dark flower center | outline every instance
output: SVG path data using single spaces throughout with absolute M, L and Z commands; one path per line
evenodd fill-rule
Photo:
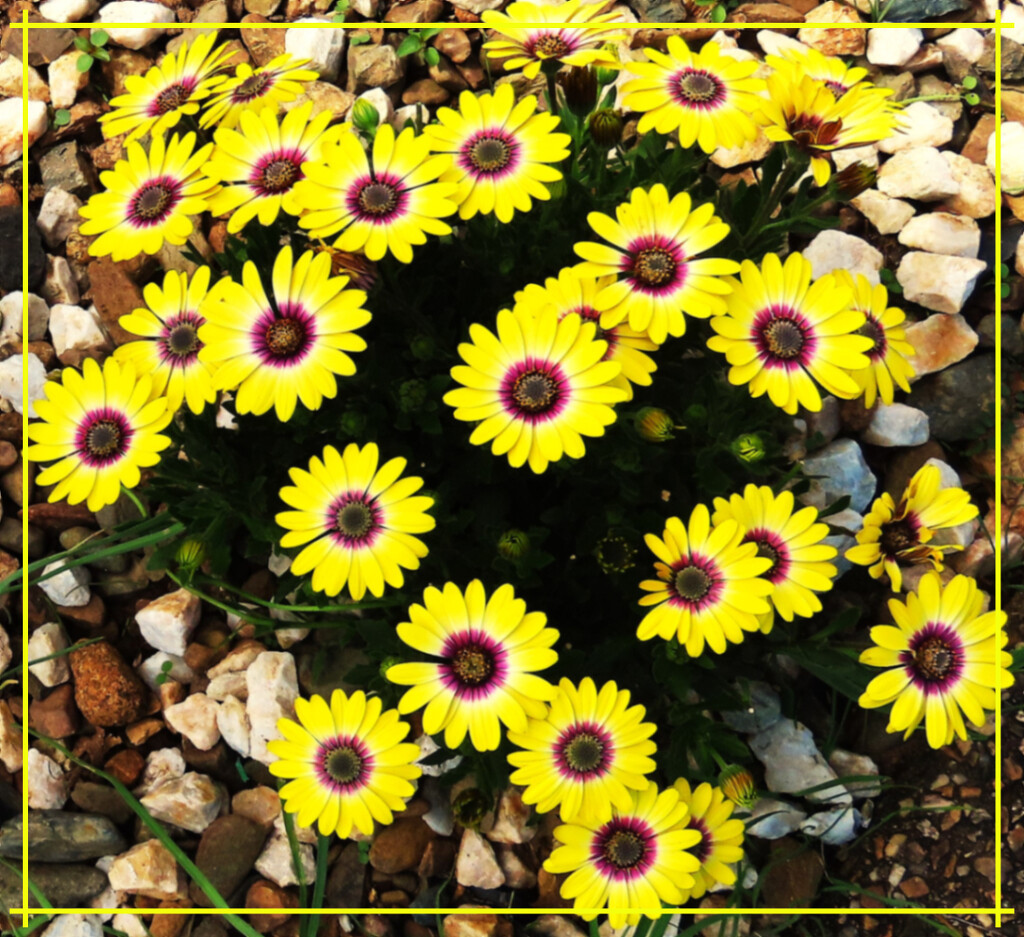
M 559 387 L 558 382 L 549 374 L 540 370 L 531 370 L 524 373 L 518 377 L 513 386 L 512 393 L 513 398 L 518 406 L 531 413 L 537 413 L 549 409 L 555 402 Z
M 767 575 L 774 571 L 779 565 L 781 558 L 779 551 L 766 540 L 759 539 L 754 541 L 757 546 L 756 556 L 770 559 L 772 565 L 767 572 L 762 575 Z
M 195 327 L 190 324 L 181 324 L 174 327 L 166 337 L 165 344 L 168 352 L 177 357 L 188 357 L 195 353 L 199 347 L 199 341 Z
M 884 329 L 875 319 L 869 317 L 863 326 L 858 329 L 856 334 L 867 337 L 873 341 L 875 345 L 866 353 L 871 357 L 879 357 L 883 356 L 886 349 L 886 341 Z
M 363 767 L 363 760 L 351 746 L 346 746 L 333 751 L 327 756 L 325 770 L 332 780 L 340 784 L 350 784 L 358 779 L 362 773 Z
M 290 188 L 299 176 L 299 168 L 291 159 L 280 158 L 269 162 L 262 171 L 260 178 L 260 184 L 263 189 L 272 193 L 282 192 Z
M 175 193 L 167 186 L 161 183 L 147 185 L 137 196 L 134 203 L 134 213 L 136 217 L 146 221 L 152 221 L 162 216 L 170 205 Z
M 373 182 L 364 186 L 358 194 L 358 203 L 361 209 L 367 213 L 378 216 L 386 214 L 394 210 L 398 201 L 398 190 L 392 185 L 381 182 Z
M 534 45 L 534 53 L 540 55 L 550 57 L 558 57 L 567 54 L 570 50 L 570 46 L 561 36 L 554 34 L 549 34 L 540 38 Z
M 689 849 L 697 860 L 703 864 L 710 854 L 712 842 L 708 831 L 703 821 L 694 819 L 691 819 L 691 825 L 701 836 L 701 840 Z
M 789 120 L 787 128 L 798 146 L 803 149 L 833 145 L 842 130 L 843 123 L 841 118 L 823 123 L 817 115 L 798 114 Z
M 640 864 L 646 854 L 646 845 L 643 839 L 632 831 L 620 830 L 613 833 L 608 839 L 603 848 L 603 856 L 611 864 L 620 869 L 630 869 Z
M 578 773 L 590 773 L 601 767 L 604 761 L 605 747 L 599 738 L 590 733 L 580 732 L 568 742 L 564 749 L 564 757 L 569 766 Z
M 676 574 L 674 583 L 677 594 L 681 597 L 690 601 L 696 602 L 707 596 L 713 584 L 710 576 L 702 569 L 696 566 L 687 566 Z
M 266 346 L 270 353 L 279 357 L 288 357 L 297 353 L 303 345 L 307 336 L 305 326 L 298 320 L 294 318 L 286 318 L 282 319 L 275 319 L 268 327 L 265 333 Z
M 676 274 L 677 264 L 671 253 L 660 247 L 644 248 L 638 252 L 633 262 L 632 275 L 642 283 L 648 286 L 661 286 L 673 280 Z
M 957 664 L 958 652 L 940 637 L 934 636 L 927 639 L 920 644 L 914 653 L 914 662 L 918 671 L 926 680 L 940 682 L 946 678 Z
M 367 504 L 359 501 L 354 501 L 347 504 L 337 512 L 336 521 L 338 530 L 349 538 L 360 538 L 366 535 L 373 525 L 374 520 L 373 513 Z
M 266 73 L 258 73 L 249 77 L 244 80 L 234 89 L 233 96 L 236 101 L 244 101 L 251 100 L 264 94 L 271 82 L 271 76 Z
M 85 438 L 85 447 L 89 454 L 97 458 L 106 458 L 120 451 L 123 443 L 123 435 L 121 427 L 114 420 L 99 420 L 90 427 Z
M 771 320 L 764 328 L 762 333 L 768 350 L 774 357 L 786 360 L 791 360 L 799 356 L 805 344 L 804 330 L 792 319 L 781 317 Z
M 849 90 L 848 86 L 834 80 L 824 81 L 825 87 L 832 93 L 837 100 L 843 96 Z
M 710 76 L 704 73 L 696 71 L 689 71 L 680 78 L 677 84 L 677 88 L 679 95 L 688 101 L 695 103 L 705 103 L 714 99 L 719 90 L 718 83 Z
M 188 102 L 192 92 L 191 88 L 182 82 L 178 82 L 166 88 L 158 94 L 155 104 L 157 113 L 164 114 L 171 112 Z
M 881 531 L 880 542 L 883 553 L 890 556 L 898 555 L 902 551 L 912 548 L 917 544 L 917 534 L 913 526 L 905 520 L 893 521 L 882 525 Z
M 511 149 L 507 142 L 497 137 L 483 137 L 472 145 L 470 149 L 470 159 L 475 167 L 482 172 L 496 172 L 506 167 L 511 159 Z
M 476 644 L 469 644 L 457 649 L 451 661 L 451 670 L 459 681 L 465 686 L 481 686 L 493 675 L 495 668 L 494 656 L 486 649 Z

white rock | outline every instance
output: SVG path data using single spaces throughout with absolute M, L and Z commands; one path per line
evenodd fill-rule
M 174 748 L 166 748 L 152 751 L 147 756 L 142 775 L 133 792 L 137 795 L 143 795 L 168 781 L 184 776 L 186 766 L 181 750 Z
M 995 183 L 992 175 L 985 166 L 980 165 L 965 157 L 947 150 L 941 154 L 950 166 L 954 179 L 959 186 L 959 193 L 943 201 L 943 207 L 959 214 L 975 219 L 987 218 L 995 212 Z
M 67 304 L 57 304 L 51 307 L 50 332 L 53 345 L 59 359 L 72 351 L 91 352 L 110 350 L 112 342 L 94 305 L 86 309 L 80 306 Z
M 38 660 L 63 651 L 68 647 L 68 640 L 60 623 L 50 622 L 42 625 L 33 632 L 28 642 L 27 653 L 28 661 Z M 29 669 L 45 687 L 55 687 L 70 680 L 70 672 L 66 655 L 34 664 L 30 664 Z
M 166 723 L 186 738 L 199 750 L 208 751 L 220 740 L 217 715 L 219 708 L 218 703 L 203 693 L 193 693 L 180 703 L 168 707 L 163 713 Z
M 485 11 L 497 9 L 503 5 L 506 0 L 451 0 L 451 5 L 458 8 L 477 14 L 479 14 Z
M 10 642 L 9 636 L 4 628 L 0 625 L 0 673 L 4 672 L 13 659 L 13 653 Z
M 902 66 L 914 56 L 922 44 L 923 34 L 921 30 L 916 28 L 877 28 L 868 30 L 867 58 L 870 63 L 877 65 Z
M 352 0 L 351 4 L 351 8 L 365 18 L 371 21 L 376 14 L 378 7 L 379 0 Z
M 1001 126 L 1000 159 L 1002 188 L 1004 193 L 1014 195 L 1024 193 L 1024 123 L 1006 121 Z M 985 164 L 994 177 L 996 170 L 996 154 L 995 150 L 996 136 L 994 132 L 989 139 Z
M 0 762 L 11 775 L 22 771 L 23 736 L 6 701 L 0 700 Z
M 872 421 L 860 437 L 862 441 L 869 444 L 884 447 L 913 446 L 925 443 L 929 437 L 929 420 L 927 414 L 915 408 L 899 403 L 888 405 L 880 403 L 872 415 Z
M 968 258 L 915 251 L 905 254 L 896 272 L 896 277 L 903 289 L 905 298 L 935 311 L 946 313 L 958 313 L 973 290 L 976 283 L 987 268 L 983 261 Z
M 811 730 L 787 717 L 749 739 L 750 749 L 765 766 L 765 784 L 770 791 L 794 794 L 836 780 L 837 776 L 816 747 Z M 852 797 L 842 784 L 833 785 L 804 795 L 809 800 L 837 805 L 852 803 Z
M 879 274 L 884 258 L 881 253 L 861 238 L 835 230 L 827 230 L 819 233 L 803 251 L 803 255 L 812 264 L 812 277 L 816 279 L 836 270 L 846 270 L 855 275 L 859 273 L 867 277 L 873 285 L 880 283 Z
M 898 130 L 878 143 L 877 147 L 881 152 L 891 154 L 917 146 L 928 146 L 939 147 L 949 142 L 953 135 L 953 121 L 927 102 L 917 101 L 908 105 L 900 111 L 898 116 L 900 125 Z
M 774 146 L 759 127 L 753 140 L 745 141 L 739 146 L 731 148 L 719 147 L 712 153 L 711 160 L 715 165 L 727 169 L 764 159 Z
M 233 672 L 220 675 L 212 679 L 206 689 L 206 694 L 211 698 L 218 701 L 223 701 L 229 696 L 234 696 L 243 701 L 248 699 L 248 686 L 245 674 L 241 672 Z
M 806 44 L 775 30 L 763 29 L 757 32 L 756 39 L 761 48 L 765 53 L 784 57 L 789 53 L 795 52 L 800 53 L 805 53 L 810 49 Z
M 984 38 L 979 30 L 972 28 L 957 28 L 937 40 L 935 45 L 944 50 L 949 49 L 955 51 L 970 64 L 975 64 L 981 57 L 984 51 Z
M 49 21 L 59 23 L 84 22 L 99 6 L 98 0 L 44 0 L 39 5 L 39 13 Z
M 511 844 L 530 842 L 538 832 L 536 826 L 528 825 L 532 812 L 531 808 L 523 803 L 522 793 L 517 787 L 509 786 L 499 797 L 498 807 L 493 826 L 486 831 L 488 840 Z
M 298 685 L 294 658 L 289 652 L 266 652 L 260 654 L 247 671 L 247 679 L 249 696 L 246 705 L 246 711 L 251 727 L 250 744 L 252 757 L 266 764 L 276 760 L 266 747 L 269 740 L 282 738 L 277 726 L 278 720 L 282 718 L 295 719 L 294 702 L 298 695 Z
M 64 772 L 56 762 L 34 748 L 29 748 L 25 782 L 28 788 L 28 807 L 35 809 L 59 809 L 64 806 L 68 795 L 66 778 Z
M 749 819 L 745 818 L 747 834 L 770 840 L 781 838 L 798 829 L 801 822 L 807 817 L 806 813 L 790 803 L 772 798 L 760 798 L 752 809 Z
M 166 781 L 142 797 L 140 801 L 156 819 L 167 822 L 192 832 L 201 833 L 219 815 L 225 796 L 222 788 L 205 775 L 189 771 L 181 777 Z
M 207 675 L 211 680 L 228 673 L 244 672 L 265 649 L 262 645 L 254 641 L 250 641 L 237 646 L 227 653 L 225 657 L 207 671 Z
M 40 359 L 33 353 L 29 353 L 27 362 L 28 380 L 27 386 L 23 385 L 23 359 L 21 354 L 12 355 L 0 362 L 0 398 L 9 402 L 15 411 L 31 418 L 36 418 L 35 401 L 45 398 L 44 387 L 47 380 L 45 367 Z M 23 396 L 26 390 L 28 396 Z
M 851 752 L 840 748 L 835 748 L 828 757 L 829 764 L 841 778 L 848 777 L 854 777 L 879 776 L 878 766 L 869 756 Z M 848 782 L 846 786 L 855 800 L 877 797 L 881 792 L 881 786 L 879 782 L 866 781 L 862 782 Z
M 297 628 L 277 628 L 274 632 L 275 637 L 282 649 L 286 649 L 303 640 L 309 635 L 312 629 L 296 627 Z M 291 614 L 281 610 L 275 609 L 271 611 L 271 618 L 279 618 L 284 615 Z
M 0 344 L 20 341 L 22 337 L 23 293 L 19 291 L 14 291 L 0 298 Z M 36 341 L 44 339 L 48 328 L 50 311 L 45 301 L 35 294 L 29 293 L 27 305 L 29 334 L 29 341 Z
M 255 865 L 256 871 L 282 888 L 298 884 L 290 846 L 287 836 L 275 831 L 269 838 Z M 315 863 L 313 857 L 313 848 L 311 844 L 300 843 L 298 847 L 300 861 L 306 882 L 314 881 L 315 871 Z
M 83 566 L 65 568 L 62 559 L 46 564 L 43 571 L 43 576 L 57 569 L 63 570 L 37 583 L 43 592 L 58 606 L 73 607 L 80 607 L 89 603 L 91 597 L 88 585 L 89 575 Z
M 285 29 L 285 51 L 296 58 L 309 60 L 309 68 L 318 72 L 321 80 L 332 81 L 337 79 L 341 68 L 345 44 L 345 31 L 330 26 L 322 29 L 305 28 Z M 310 23 L 323 21 L 316 17 L 301 17 L 293 21 L 297 23 Z
M 95 21 L 98 25 L 92 31 L 103 29 L 109 34 L 110 41 L 129 49 L 137 50 L 146 47 L 166 32 L 166 26 L 144 24 L 167 24 L 175 22 L 175 15 L 172 10 L 158 3 L 144 2 L 140 0 L 116 0 L 100 8 Z M 134 25 L 127 28 L 108 28 L 102 25 L 107 23 L 130 23 Z
M 128 937 L 148 937 L 148 929 L 143 923 L 140 917 L 135 914 L 130 914 L 123 913 L 114 915 L 110 925 L 115 929 L 120 931 Z
M 839 846 L 851 842 L 856 836 L 861 826 L 862 819 L 858 810 L 851 806 L 813 814 L 800 824 L 800 830 L 809 836 L 821 839 L 824 844 Z
M 184 589 L 179 589 L 158 598 L 136 613 L 136 620 L 143 638 L 150 646 L 174 655 L 184 656 L 188 640 L 198 623 L 201 610 L 201 602 L 198 597 Z
M 0 98 L 15 97 L 20 98 L 26 96 L 31 100 L 46 102 L 50 101 L 50 90 L 35 68 L 28 66 L 28 79 L 26 85 L 22 61 L 14 55 L 6 55 L 0 62 Z
M 949 164 L 935 147 L 915 147 L 895 154 L 881 166 L 876 184 L 878 189 L 888 196 L 916 199 L 923 201 L 935 201 L 957 195 L 960 189 Z
M 76 231 L 80 221 L 78 210 L 83 204 L 76 196 L 61 189 L 55 188 L 47 191 L 37 216 L 36 223 L 47 245 L 54 250 L 61 247 L 69 235 Z
M 48 255 L 47 260 L 47 266 L 41 291 L 44 298 L 52 304 L 60 303 L 77 304 L 80 298 L 80 293 L 78 285 L 65 258 Z
M 111 886 L 121 892 L 159 898 L 175 895 L 178 887 L 178 865 L 173 855 L 159 840 L 150 839 L 133 847 L 115 858 L 108 873 Z
M 77 49 L 73 50 L 62 55 L 48 65 L 48 80 L 51 98 L 51 103 L 54 108 L 69 108 L 75 103 L 78 92 L 88 84 L 89 76 L 89 71 L 82 72 L 77 69 L 77 60 L 81 54 Z
M 23 106 L 20 98 L 11 97 L 0 101 L 0 166 L 7 165 L 22 156 L 23 136 L 27 136 L 29 147 L 47 131 L 47 106 L 44 102 L 32 100 L 27 102 L 28 119 L 27 128 L 23 121 Z
M 874 144 L 846 149 L 833 151 L 831 155 L 837 172 L 841 171 L 851 165 L 862 164 L 874 169 L 879 166 L 878 152 Z
M 905 201 L 887 196 L 875 189 L 868 189 L 851 200 L 851 204 L 867 218 L 880 234 L 891 234 L 899 232 L 910 219 L 914 217 L 915 211 L 914 207 Z
M 103 937 L 103 916 L 99 914 L 59 914 L 54 921 L 41 932 L 42 937 Z
M 1024 6 L 1012 3 L 1005 3 L 1002 8 L 1004 23 L 1013 23 L 1012 27 L 1001 30 L 1002 38 L 1008 38 L 1017 43 L 1024 44 Z M 994 17 L 985 16 L 990 22 L 994 21 Z
M 440 777 L 460 764 L 462 760 L 462 755 L 454 754 L 453 757 L 438 764 L 422 764 L 426 759 L 440 750 L 440 748 L 431 736 L 424 733 L 413 741 L 420 748 L 421 754 L 418 760 L 424 777 Z
M 224 700 L 217 712 L 217 727 L 226 744 L 244 758 L 250 755 L 250 728 L 245 705 L 239 698 L 229 695 Z
M 411 122 L 411 126 L 424 126 L 430 122 L 430 113 L 424 104 L 411 104 L 395 109 L 393 114 L 388 121 L 396 132 L 401 132 L 407 121 Z M 360 97 L 377 91 L 382 91 L 382 89 L 372 89 Z M 386 94 L 384 94 L 385 99 L 389 100 Z
M 900 233 L 898 239 L 900 243 L 912 248 L 934 253 L 976 258 L 980 244 L 980 228 L 974 219 L 944 212 L 932 212 L 916 216 L 910 220 Z
M 466 829 L 463 834 L 456 863 L 456 879 L 461 885 L 486 889 L 499 888 L 505 883 L 505 876 L 496 858 L 491 844 L 476 830 Z
M 190 683 L 194 679 L 195 674 L 182 657 L 161 651 L 146 659 L 137 669 L 138 674 L 150 688 L 157 692 L 160 685 L 157 678 L 165 673 L 168 678 L 184 684 Z M 163 669 L 165 664 L 170 664 L 168 671 Z

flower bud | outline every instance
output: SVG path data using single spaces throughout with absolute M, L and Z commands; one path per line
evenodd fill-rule
M 618 67 L 606 64 L 600 64 L 595 67 L 596 76 L 598 83 L 602 88 L 614 82 L 618 75 Z M 612 42 L 606 42 L 602 47 L 602 52 L 606 53 L 609 57 L 614 58 L 617 65 L 619 61 L 618 49 L 616 43 Z
M 588 132 L 597 145 L 607 148 L 611 148 L 620 142 L 624 124 L 621 116 L 613 108 L 604 108 L 591 114 L 587 121 Z
M 651 407 L 645 407 L 638 412 L 634 419 L 634 428 L 638 435 L 647 442 L 660 443 L 674 438 L 672 431 L 675 427 L 671 418 L 667 412 L 659 408 Z
M 739 435 L 732 443 L 730 447 L 734 455 L 742 462 L 751 463 L 758 462 L 766 455 L 764 443 L 761 437 L 755 433 Z
M 597 543 L 595 550 L 595 557 L 603 572 L 607 574 L 623 572 L 635 566 L 636 548 L 624 537 L 610 533 Z
M 501 535 L 497 545 L 498 553 L 507 560 L 518 560 L 525 556 L 530 548 L 530 541 L 528 536 L 524 531 L 517 529 L 510 529 Z
M 726 798 L 744 809 L 749 810 L 759 801 L 759 795 L 751 773 L 744 767 L 734 764 L 726 767 L 719 775 L 718 784 Z
M 566 103 L 576 116 L 584 117 L 593 109 L 597 102 L 598 84 L 595 70 L 589 66 L 581 67 L 575 66 L 566 71 L 559 74 L 559 83 L 562 88 Z
M 837 189 L 838 195 L 845 200 L 851 200 L 873 186 L 877 177 L 877 171 L 872 167 L 864 163 L 855 163 L 849 165 L 839 172 L 835 174 L 834 178 Z
M 387 680 L 387 673 L 390 668 L 403 662 L 402 658 L 395 656 L 386 656 L 381 662 L 379 668 L 379 674 Z
M 369 134 L 375 134 L 380 121 L 380 115 L 376 107 L 368 100 L 364 98 L 358 98 L 352 108 L 350 118 L 355 127 L 362 132 Z
M 421 333 L 414 335 L 410 342 L 410 350 L 412 354 L 417 360 L 426 361 L 433 357 L 435 350 L 435 342 L 430 336 Z
M 191 576 L 201 566 L 206 557 L 206 549 L 203 545 L 202 540 L 198 540 L 194 537 L 189 537 L 181 542 L 174 556 L 174 560 L 183 571 Z

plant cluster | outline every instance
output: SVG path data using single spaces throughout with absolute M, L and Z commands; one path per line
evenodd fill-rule
M 885 288 L 841 271 L 813 279 L 810 263 L 784 239 L 829 225 L 817 209 L 865 187 L 862 169 L 833 174 L 830 153 L 883 139 L 897 126 L 897 109 L 863 72 L 823 56 L 769 57 L 769 78 L 753 77 L 757 64 L 709 42 L 695 52 L 676 36 L 640 64 L 616 59 L 617 24 L 576 1 L 548 7 L 520 3 L 482 17 L 498 36 L 484 47 L 507 68 L 547 79 L 546 103 L 507 84 L 479 95 L 467 92 L 419 132 L 357 111 L 351 124 L 332 125 L 308 103 L 281 112 L 317 74 L 288 56 L 228 75 L 214 35 L 201 36 L 130 84 L 103 122 L 108 135 L 127 133 L 126 153 L 81 211 L 91 254 L 121 260 L 188 243 L 198 215 L 227 217 L 225 247 L 190 274 L 173 272 L 144 288 L 145 305 L 120 322 L 139 339 L 48 384 L 29 434 L 49 497 L 100 509 L 143 481 L 175 526 L 153 558 L 182 583 L 269 631 L 278 624 L 263 608 L 334 628 L 340 642 L 364 641 L 379 664 L 358 675 L 367 690 L 299 700 L 271 749 L 285 807 L 299 822 L 342 837 L 388 823 L 413 793 L 421 756 L 406 715 L 485 773 L 523 785 L 525 801 L 561 816 L 547 870 L 569 874 L 561 890 L 589 919 L 606 906 L 614 926 L 639 919 L 632 909 L 676 905 L 735 880 L 744 831 L 733 810 L 751 801 L 743 744 L 701 711 L 741 702 L 716 674 L 714 657 L 734 650 L 737 676 L 757 673 L 751 634 L 842 685 L 867 707 L 892 704 L 889 730 L 911 732 L 924 720 L 929 744 L 943 746 L 996 705 L 993 677 L 1005 637 L 972 579 L 925 575 L 917 592 L 889 603 L 896 626 L 877 625 L 862 663 L 888 669 L 865 687 L 855 662 L 828 645 L 829 628 L 815 619 L 837 575 L 825 512 L 795 501 L 805 487 L 780 456 L 787 415 L 821 409 L 822 391 L 871 404 L 908 388 L 910 346 Z M 900 589 L 899 564 L 943 562 L 933 534 L 976 515 L 965 491 L 940 488 L 937 469 L 923 468 L 898 504 L 883 494 L 847 556 Z M 279 550 L 291 560 L 273 599 L 252 613 L 224 598 L 237 565 Z M 777 145 L 754 185 L 721 186 L 709 170 L 709 153 L 752 141 L 760 129 Z M 625 69 L 622 107 L 639 118 L 629 139 L 610 84 Z M 647 657 L 621 651 L 630 631 L 657 646 Z M 651 561 L 655 575 L 636 586 L 628 572 Z M 395 605 L 406 609 L 399 624 L 374 615 Z M 399 590 L 419 571 L 416 602 Z M 591 678 L 614 664 L 619 683 Z M 659 723 L 673 730 L 658 749 Z

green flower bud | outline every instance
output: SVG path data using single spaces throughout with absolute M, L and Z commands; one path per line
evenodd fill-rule
M 607 574 L 623 572 L 635 566 L 636 549 L 625 537 L 609 534 L 596 544 L 595 555 L 597 561 L 603 572 Z
M 742 462 L 751 463 L 757 462 L 764 458 L 766 453 L 764 443 L 761 437 L 755 433 L 739 435 L 732 443 L 730 448 L 734 455 Z
M 350 117 L 353 124 L 358 130 L 368 134 L 375 134 L 380 121 L 380 114 L 371 102 L 363 98 L 358 98 L 353 106 Z
M 451 803 L 453 816 L 456 822 L 465 828 L 478 829 L 482 821 L 492 806 L 492 802 L 479 789 L 469 788 L 460 792 Z
M 510 529 L 501 535 L 497 545 L 498 553 L 507 560 L 518 560 L 525 556 L 530 548 L 530 541 L 528 536 L 524 531 L 517 529 Z
M 390 668 L 403 662 L 402 658 L 395 656 L 387 656 L 381 662 L 379 668 L 379 673 L 387 680 L 387 672 Z
M 645 407 L 638 412 L 634 419 L 634 428 L 638 435 L 647 442 L 660 443 L 674 438 L 672 431 L 675 427 L 671 418 L 667 412 L 659 408 L 651 407 Z
M 198 538 L 186 538 L 179 546 L 175 555 L 175 560 L 180 569 L 190 575 L 197 571 L 206 557 L 205 545 Z
M 719 775 L 718 784 L 726 798 L 742 808 L 749 810 L 758 802 L 759 795 L 751 773 L 744 767 L 734 764 L 726 767 Z
M 586 121 L 589 134 L 597 145 L 607 148 L 611 148 L 620 142 L 624 125 L 621 115 L 612 108 L 606 108 L 593 112 Z
M 562 88 L 566 103 L 577 116 L 584 117 L 593 109 L 597 102 L 598 85 L 595 70 L 587 66 L 582 67 L 573 67 L 559 74 L 559 82 Z
M 341 415 L 340 426 L 341 431 L 351 437 L 361 437 L 366 425 L 366 417 L 364 413 L 353 409 L 348 409 Z

